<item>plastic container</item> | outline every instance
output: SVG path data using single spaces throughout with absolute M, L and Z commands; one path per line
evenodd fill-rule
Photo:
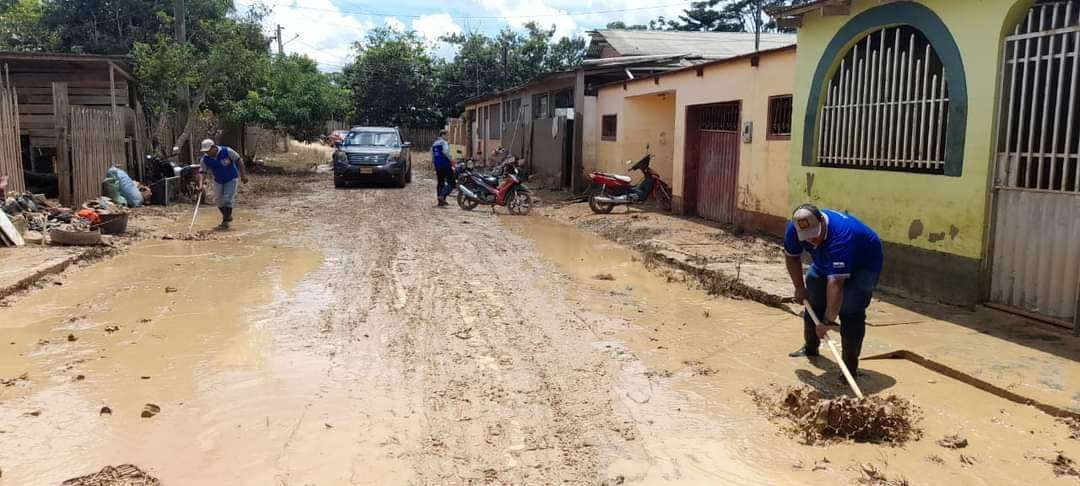
M 111 235 L 117 235 L 125 233 L 127 228 L 129 213 L 117 213 L 113 214 L 99 214 L 100 222 L 98 228 L 102 234 Z

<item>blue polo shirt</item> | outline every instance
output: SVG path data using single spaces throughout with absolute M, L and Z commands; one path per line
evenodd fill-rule
M 204 154 L 201 159 L 202 164 L 213 173 L 215 182 L 219 184 L 225 184 L 239 177 L 239 170 L 237 166 L 239 162 L 240 158 L 239 154 L 227 146 L 219 145 L 218 153 L 216 157 L 211 157 L 207 154 Z
M 791 256 L 798 256 L 805 251 L 810 253 L 813 261 L 813 266 L 819 275 L 823 275 L 829 278 L 846 278 L 860 272 L 880 273 L 883 265 L 883 251 L 881 242 L 877 234 L 870 228 L 852 215 L 823 208 L 822 212 L 826 223 L 826 232 L 824 240 L 819 247 L 814 247 L 808 243 L 799 241 L 795 225 L 789 221 L 784 240 L 785 252 Z

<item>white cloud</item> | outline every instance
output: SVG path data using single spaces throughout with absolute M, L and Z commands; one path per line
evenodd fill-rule
M 283 29 L 282 35 L 285 53 L 303 53 L 316 60 L 323 71 L 336 71 L 349 62 L 352 56 L 354 43 L 361 40 L 366 33 L 375 25 L 370 21 L 362 21 L 355 17 L 344 14 L 331 0 L 292 0 L 288 5 L 274 4 L 271 13 L 264 21 L 264 28 L 273 36 L 276 25 L 281 25 Z M 242 8 L 258 3 L 258 0 L 239 0 L 237 5 Z M 276 51 L 276 43 L 271 45 Z
M 498 16 L 506 17 L 505 22 L 514 28 L 521 29 L 528 21 L 535 21 L 546 28 L 555 25 L 555 37 L 572 36 L 580 32 L 574 17 L 566 15 L 570 10 L 550 6 L 543 0 L 479 0 L 479 4 L 486 10 Z M 576 8 L 583 8 L 579 2 Z
M 392 30 L 399 32 L 405 32 L 407 29 L 405 23 L 395 17 L 387 17 L 384 21 L 384 25 Z
M 463 31 L 462 27 L 456 23 L 452 17 L 446 13 L 427 15 L 419 17 L 412 22 L 412 29 L 418 33 L 431 45 L 438 56 L 445 58 L 451 58 L 456 52 L 456 47 L 440 40 L 444 35 L 460 33 Z

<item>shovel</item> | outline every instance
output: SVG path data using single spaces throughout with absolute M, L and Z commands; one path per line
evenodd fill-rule
M 826 333 L 824 340 L 836 359 L 839 366 L 847 382 L 858 398 L 864 398 L 864 396 L 843 360 L 841 355 L 835 344 Z M 807 300 L 804 300 L 803 303 L 806 311 L 816 325 L 821 325 L 821 322 Z
M 197 197 L 197 201 L 193 211 L 193 215 L 190 225 L 189 223 L 189 228 L 188 233 L 190 233 L 196 220 L 200 205 L 201 199 L 203 193 L 200 191 Z

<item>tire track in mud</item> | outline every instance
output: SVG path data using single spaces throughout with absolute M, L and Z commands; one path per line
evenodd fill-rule
M 351 379 L 366 383 L 365 395 L 393 397 L 390 406 L 402 412 L 389 423 L 411 422 L 407 429 L 386 434 L 394 439 L 373 444 L 388 455 L 407 461 L 417 483 L 461 484 L 478 482 L 595 484 L 604 480 L 605 466 L 618 449 L 637 435 L 632 423 L 615 411 L 613 389 L 603 355 L 592 348 L 595 335 L 578 324 L 563 298 L 538 287 L 534 282 L 561 278 L 540 264 L 527 242 L 499 225 L 497 217 L 482 209 L 468 214 L 457 209 L 433 209 L 432 181 L 422 178 L 407 189 L 368 188 L 317 194 L 318 206 L 338 210 L 329 221 L 310 231 L 335 263 L 327 279 L 332 304 L 323 313 L 320 333 L 332 361 L 327 370 L 328 382 L 340 384 Z M 387 410 L 367 409 L 373 423 L 386 418 Z

